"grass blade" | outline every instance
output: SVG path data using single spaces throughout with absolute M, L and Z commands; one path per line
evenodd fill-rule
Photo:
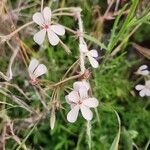
M 117 112 L 114 110 L 115 113 L 117 117 L 119 127 L 118 132 L 109 150 L 118 150 L 119 142 L 120 138 L 121 124 L 120 118 Z

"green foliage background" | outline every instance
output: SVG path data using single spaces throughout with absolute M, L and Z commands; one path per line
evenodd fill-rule
M 141 99 L 134 88 L 136 84 L 144 80 L 133 74 L 139 66 L 144 63 L 149 65 L 149 61 L 141 55 L 132 47 L 131 42 L 143 43 L 149 39 L 150 35 L 148 34 L 150 30 L 149 22 L 149 18 L 145 12 L 141 13 L 141 17 L 137 18 L 136 15 L 136 11 L 140 3 L 136 0 L 132 0 L 126 4 L 128 5 L 122 4 L 121 9 L 126 7 L 130 8 L 128 20 L 124 19 L 128 17 L 115 17 L 120 21 L 106 21 L 94 32 L 100 32 L 102 38 L 92 43 L 91 49 L 93 46 L 99 51 L 100 57 L 105 57 L 100 59 L 100 67 L 97 69 L 92 69 L 88 63 L 87 65 L 92 72 L 91 82 L 94 96 L 99 100 L 99 104 L 98 108 L 94 113 L 94 117 L 91 123 L 91 149 L 96 150 L 108 150 L 110 147 L 118 131 L 118 121 L 113 109 L 116 110 L 120 117 L 121 121 L 121 135 L 119 145 L 119 150 L 131 150 L 135 149 L 142 150 L 146 150 L 150 142 L 150 99 L 145 97 Z M 79 115 L 78 120 L 73 124 L 67 122 L 66 117 L 67 113 L 70 109 L 68 105 L 65 102 L 64 96 L 66 93 L 62 88 L 60 100 L 62 101 L 64 109 L 57 111 L 56 116 L 56 124 L 53 130 L 50 129 L 50 112 L 41 120 L 36 124 L 35 122 L 34 126 L 25 128 L 18 123 L 17 119 L 24 120 L 29 114 L 24 109 L 17 107 L 6 106 L 7 116 L 14 122 L 14 126 L 17 127 L 15 131 L 18 136 L 26 145 L 28 149 L 37 150 L 84 150 L 89 149 L 88 143 L 90 142 L 86 133 L 86 121 Z M 75 40 L 71 33 L 67 33 L 62 39 L 70 48 L 72 52 L 71 55 L 67 55 L 62 47 L 60 46 L 53 47 L 46 42 L 43 47 L 39 48 L 33 41 L 32 36 L 28 37 L 23 37 L 22 33 L 19 34 L 24 38 L 23 40 L 29 48 L 33 50 L 30 56 L 39 58 L 48 68 L 49 72 L 45 79 L 55 82 L 59 81 L 70 65 L 78 59 L 78 40 Z M 14 88 L 10 87 L 9 91 L 18 97 L 22 99 L 36 110 L 43 111 L 43 108 L 33 87 L 25 84 L 28 82 L 27 67 L 18 59 L 14 65 L 16 71 L 14 79 L 10 82 L 13 84 L 17 84 L 32 100 L 28 100 L 19 93 Z M 106 1 L 100 0 L 80 0 L 70 1 L 61 0 L 53 3 L 51 7 L 53 10 L 60 7 L 80 6 L 83 10 L 83 19 L 86 35 L 89 35 L 92 29 L 94 22 L 92 14 L 94 6 L 99 6 L 102 15 L 106 9 Z M 126 40 L 119 53 L 112 58 L 110 54 L 117 44 L 125 39 L 133 28 L 139 21 L 142 25 L 131 38 Z M 40 8 L 40 1 L 32 0 L 27 0 L 32 4 L 39 4 L 30 9 L 24 10 L 19 13 L 28 15 L 27 20 L 29 21 L 34 13 Z M 70 17 L 64 16 L 60 18 L 59 22 L 68 27 L 75 29 L 77 29 L 77 23 Z M 6 149 L 11 150 L 20 149 L 18 144 L 11 139 L 8 139 L 6 145 Z M 1 71 L 4 71 L 7 65 L 9 58 L 6 51 L 6 54 L 0 57 Z M 4 98 L 7 102 L 16 106 L 16 104 L 12 102 L 11 98 L 7 98 L 2 94 L 0 94 L 1 102 Z M 108 50 L 101 49 L 98 45 L 97 41 L 105 44 Z M 1 118 L 0 131 L 2 131 L 4 116 L 1 112 Z M 14 8 L 19 1 L 9 1 L 8 4 L 11 3 Z M 44 1 L 45 6 L 50 5 L 50 1 Z M 72 81 L 67 84 L 72 88 Z M 46 98 L 47 104 L 50 100 L 50 98 Z M 86 41 L 92 41 L 88 37 Z M 47 93 L 51 98 L 51 92 Z M 111 35 L 114 30 L 114 36 Z M 114 22 L 116 22 L 116 26 L 114 26 Z M 19 66 L 20 71 L 17 70 Z

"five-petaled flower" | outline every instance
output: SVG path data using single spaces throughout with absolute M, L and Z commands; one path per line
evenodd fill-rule
M 139 91 L 140 91 L 139 94 L 141 97 L 148 96 L 150 96 L 150 80 L 146 80 L 148 81 L 145 81 L 145 85 L 139 85 L 141 84 L 137 85 L 136 85 L 135 89 Z
M 145 76 L 149 75 L 148 65 L 147 67 L 147 65 L 143 65 L 141 66 L 140 66 L 136 73 L 137 74 Z
M 67 104 L 68 103 L 69 103 L 71 107 L 71 111 L 67 114 L 67 120 L 72 123 L 76 121 L 78 116 L 79 110 L 80 110 L 82 115 L 85 119 L 90 121 L 92 119 L 93 115 L 92 110 L 91 112 L 90 108 L 96 108 L 98 105 L 98 101 L 97 99 L 93 97 L 89 97 L 88 95 L 88 91 L 89 87 L 87 83 L 85 87 L 85 82 L 75 82 L 73 86 L 74 88 L 74 90 L 69 93 L 66 97 Z
M 39 64 L 39 61 L 37 59 L 33 58 L 30 62 L 28 69 L 29 75 L 30 76 L 30 80 L 31 84 L 35 85 L 35 83 L 36 85 L 38 81 L 37 78 L 42 75 L 46 73 L 47 71 L 47 69 L 45 65 L 43 64 Z
M 79 45 L 80 52 L 84 53 L 86 57 L 87 56 L 89 60 L 89 61 L 93 68 L 98 68 L 99 64 L 97 60 L 95 59 L 98 57 L 98 53 L 97 50 L 93 49 L 89 51 L 87 47 L 86 43 L 83 43 Z
M 65 30 L 63 26 L 58 24 L 54 25 L 51 24 L 51 19 L 52 15 L 51 10 L 49 7 L 45 7 L 41 13 L 39 12 L 38 12 L 33 15 L 33 21 L 38 24 L 38 25 L 42 27 L 42 29 L 34 35 L 34 40 L 37 44 L 41 45 L 44 41 L 46 33 L 46 31 L 48 35 L 48 39 L 50 43 L 50 44 L 54 46 L 58 44 L 60 40 L 58 36 L 57 35 L 63 36 L 65 34 Z

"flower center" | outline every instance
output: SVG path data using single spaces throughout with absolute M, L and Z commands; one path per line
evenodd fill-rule
M 46 23 L 42 25 L 43 28 L 48 29 L 49 28 L 49 24 L 46 24 Z
M 32 79 L 31 77 L 29 82 L 33 85 L 36 85 L 38 82 L 38 80 L 33 78 Z
M 82 103 L 82 101 L 79 100 L 78 103 L 80 106 Z

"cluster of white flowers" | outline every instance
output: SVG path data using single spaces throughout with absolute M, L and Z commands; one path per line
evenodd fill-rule
M 84 78 L 83 80 L 75 82 L 73 85 L 73 91 L 72 91 L 65 97 L 67 102 L 71 107 L 71 111 L 69 112 L 67 116 L 67 120 L 72 123 L 76 121 L 78 116 L 79 110 L 80 110 L 82 115 L 85 119 L 89 121 L 93 118 L 93 114 L 90 108 L 96 108 L 98 105 L 98 101 L 95 97 L 89 96 L 90 85 Z M 57 45 L 60 41 L 58 35 L 63 36 L 65 33 L 65 27 L 59 24 L 55 24 L 51 21 L 52 15 L 51 9 L 47 7 L 45 7 L 42 12 L 38 12 L 33 15 L 33 21 L 41 27 L 41 30 L 35 34 L 33 38 L 36 43 L 40 45 L 43 44 L 46 34 L 48 35 L 48 39 L 49 43 L 53 46 Z M 81 10 L 78 11 L 78 9 L 77 9 L 78 15 L 76 16 L 79 22 L 79 28 L 80 32 L 82 32 L 80 36 L 79 37 L 79 41 L 80 61 L 80 66 L 84 68 L 80 70 L 82 71 L 80 72 L 85 73 L 86 71 L 84 64 L 85 58 L 89 58 L 88 59 L 90 63 L 93 68 L 98 68 L 99 64 L 96 58 L 98 57 L 98 52 L 94 49 L 93 49 L 89 51 L 87 45 L 84 40 L 82 36 L 83 32 L 83 28 L 80 14 Z M 28 69 L 30 80 L 30 84 L 35 85 L 39 83 L 38 77 L 44 74 L 48 71 L 45 65 L 44 64 L 40 64 L 38 60 L 34 58 L 32 58 L 29 65 Z
M 90 84 L 84 79 L 80 80 L 82 81 L 78 81 L 73 84 L 73 91 L 70 92 L 66 97 L 66 101 L 70 104 L 71 110 L 68 114 L 67 116 L 67 120 L 72 123 L 74 123 L 77 119 L 79 111 L 80 110 L 83 117 L 88 121 L 89 121 L 93 118 L 93 114 L 90 108 L 96 108 L 98 105 L 98 100 L 95 98 L 89 95 L 88 93 L 90 89 Z M 88 48 L 88 47 L 83 37 L 83 25 L 80 13 L 77 13 L 76 18 L 78 20 L 79 28 L 79 32 L 81 33 L 79 37 L 79 43 L 80 61 L 80 65 L 81 73 L 85 73 L 86 72 L 85 63 L 85 58 L 87 57 L 90 63 L 93 68 L 98 68 L 99 64 L 96 58 L 98 57 L 98 52 L 94 49 L 93 49 L 89 51 Z M 78 11 L 81 12 L 81 10 Z
M 71 109 L 72 110 L 68 113 L 67 118 L 67 120 L 72 123 L 75 122 L 78 116 L 79 110 L 81 111 L 82 115 L 86 120 L 90 121 L 92 119 L 93 115 L 92 110 L 91 112 L 90 108 L 96 108 L 98 105 L 98 101 L 97 99 L 93 97 L 89 97 L 88 92 L 89 88 L 90 90 L 90 84 L 85 81 L 78 81 L 73 84 L 73 91 L 72 91 L 66 96 L 66 100 L 69 105 L 70 103 Z
M 150 71 L 149 73 L 148 66 L 147 65 L 143 65 L 141 66 L 140 66 L 136 73 L 136 74 L 141 75 L 145 77 L 145 85 L 141 85 L 141 84 L 136 85 L 135 89 L 138 91 L 139 91 L 139 95 L 142 97 L 146 96 L 150 96 L 150 82 L 149 77 Z

